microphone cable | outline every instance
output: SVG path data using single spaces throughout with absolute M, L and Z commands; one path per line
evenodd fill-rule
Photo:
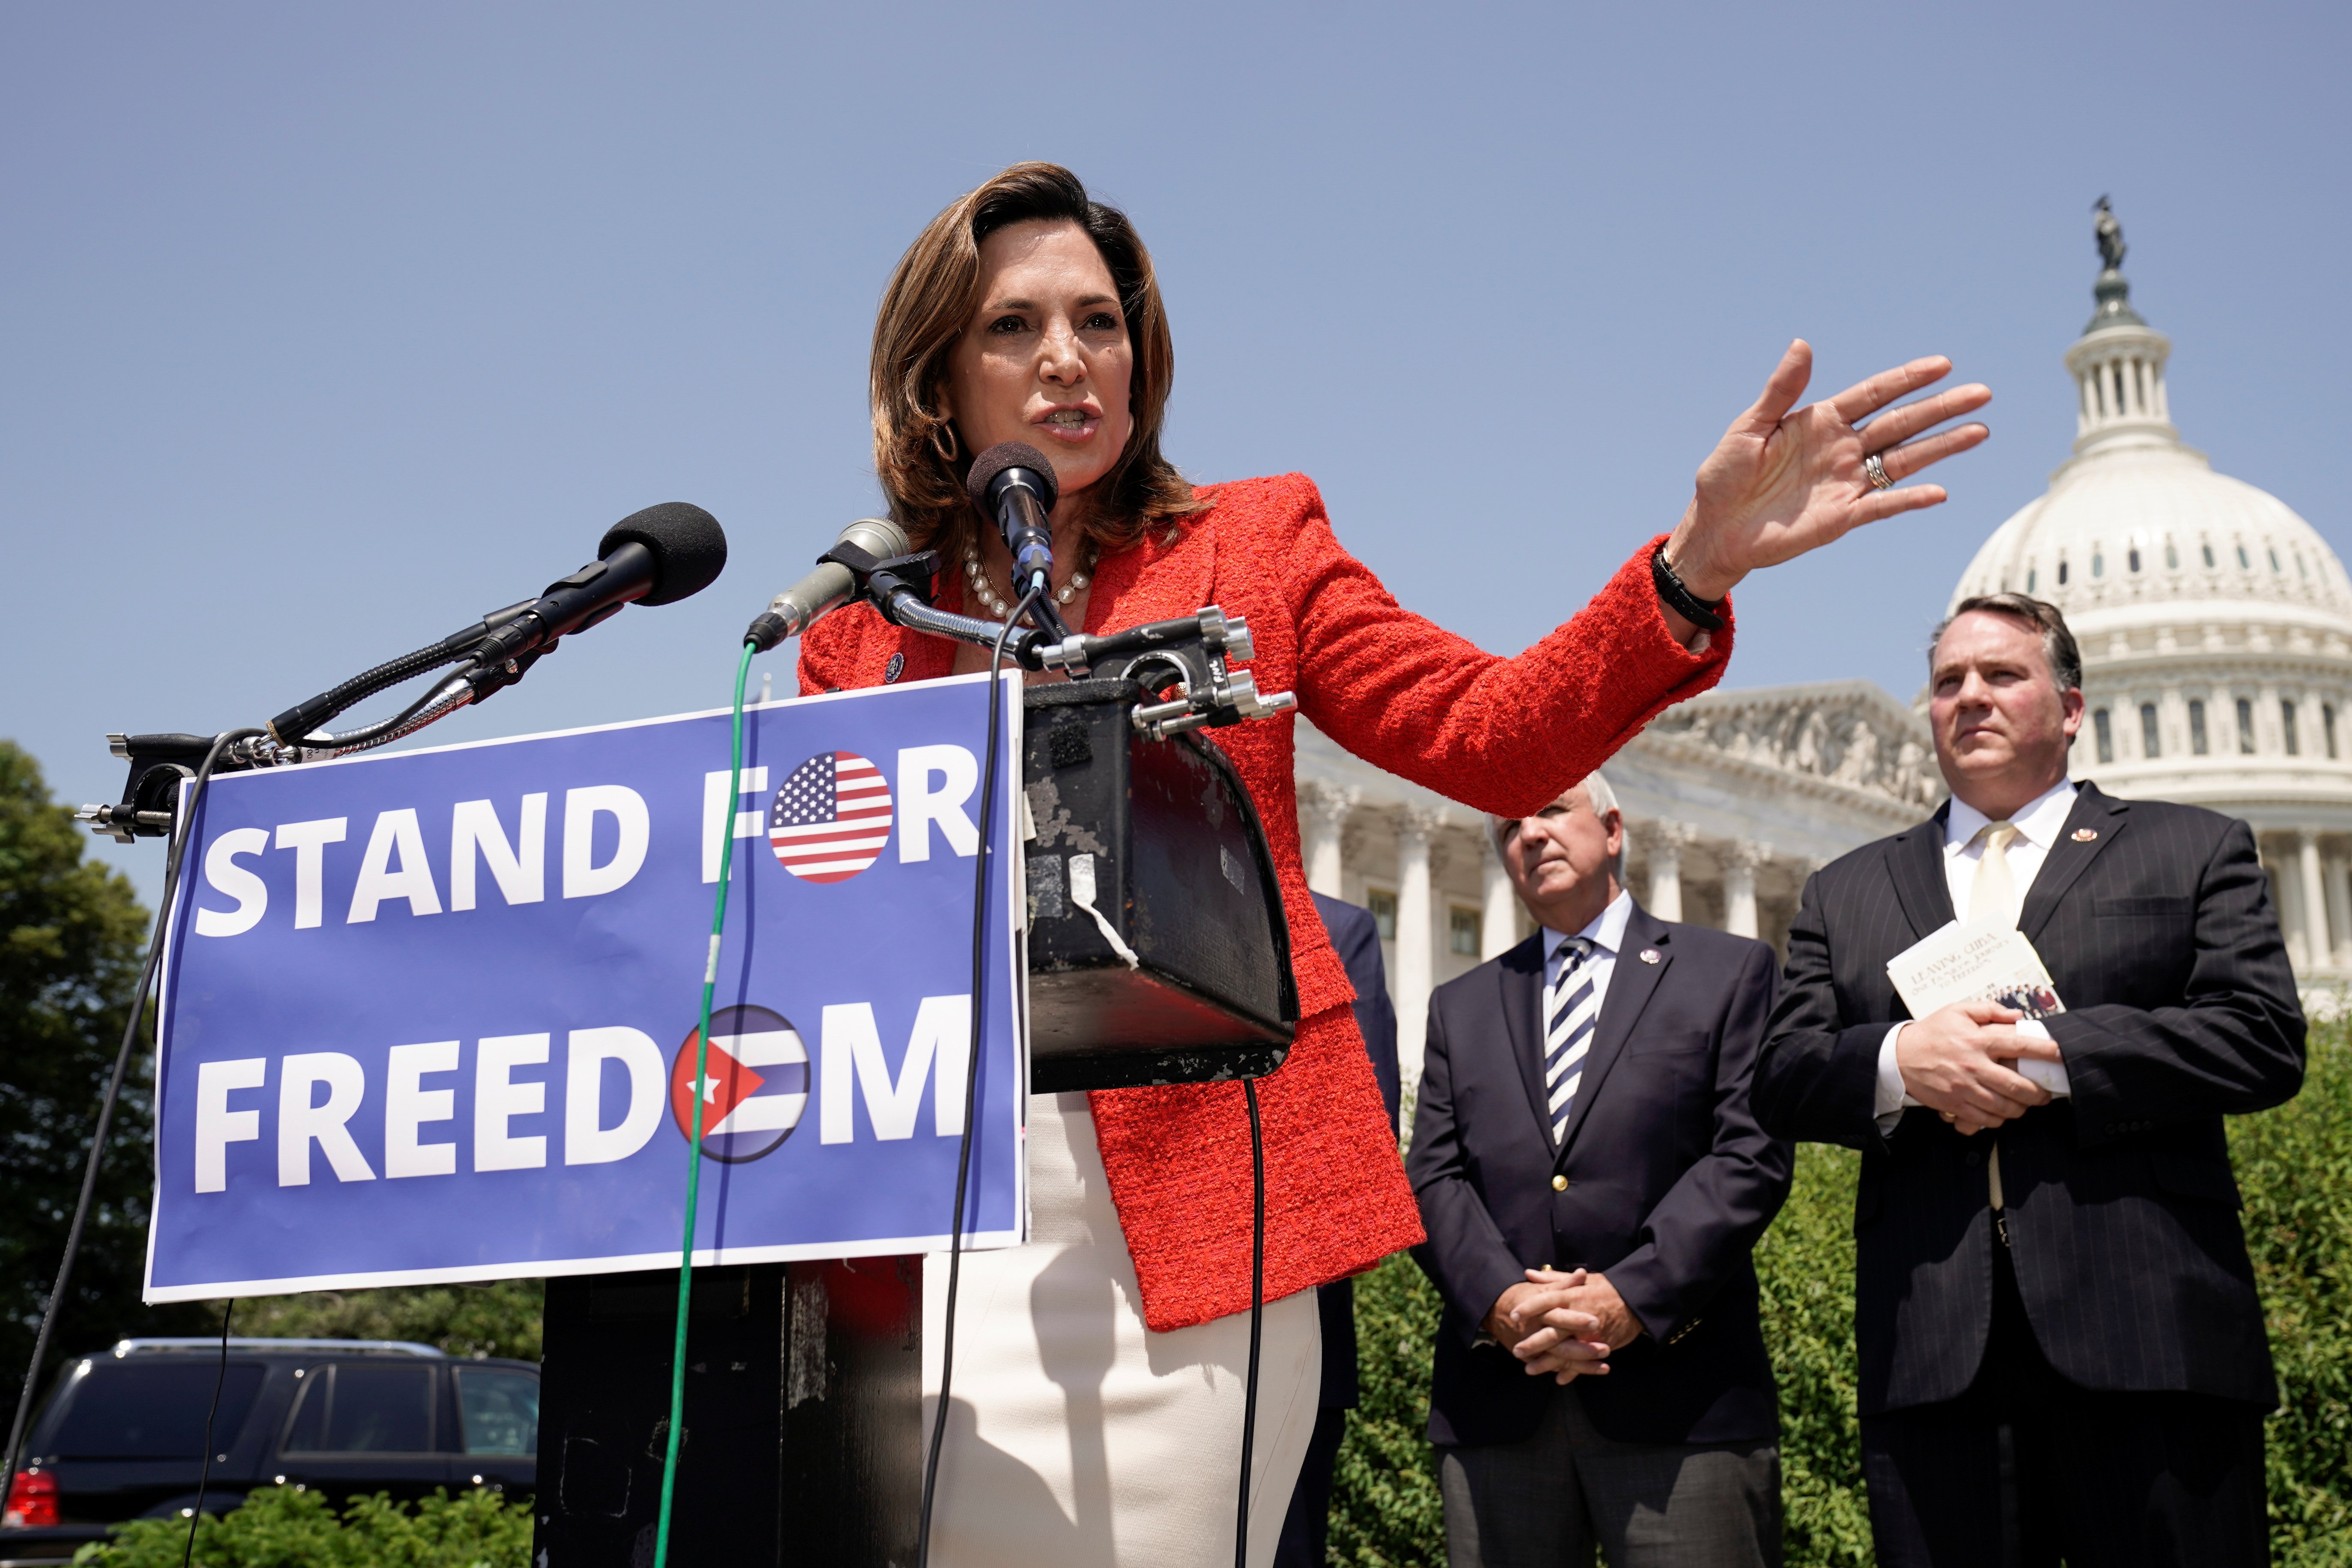
M 1252 1258 L 1252 1298 L 1245 1394 L 1244 1424 L 1241 1448 L 1235 1568 L 1247 1568 L 1247 1546 L 1251 1498 L 1251 1476 L 1255 1417 L 1259 1388 L 1264 1288 L 1264 1257 L 1265 1228 L 1265 1189 L 1263 1137 L 1255 1079 L 1244 1077 L 1243 1082 L 1251 1136 L 1254 1209 Z
M 56 1317 L 64 1301 L 85 1229 L 110 1129 L 144 1016 L 147 997 L 156 979 L 189 837 L 203 799 L 218 762 L 233 742 L 266 734 L 263 730 L 247 728 L 224 731 L 215 737 L 194 778 L 185 808 L 174 820 L 163 898 L 152 930 L 147 956 L 130 1007 L 121 1046 L 100 1110 L 78 1200 L 57 1279 L 44 1310 L 0 1470 L 11 1489 L 40 1372 L 51 1340 Z
M 1003 707 L 999 681 L 1005 645 L 1014 626 L 1038 604 L 1045 586 L 1034 584 L 1004 621 L 992 653 L 986 688 L 988 718 L 982 774 L 978 850 L 973 911 L 972 979 L 962 1130 L 951 1222 L 949 1278 L 941 1340 L 941 1377 L 924 1474 L 916 1560 L 917 1568 L 927 1568 L 935 1497 L 951 1388 L 956 1310 L 977 1100 L 976 1089 L 983 1025 L 988 869 Z M 1026 1085 L 1015 1085 L 1016 1092 L 1026 1092 Z
M 224 1386 L 229 1346 L 231 1318 L 236 1300 L 233 1296 L 225 1303 L 221 1326 L 220 1351 L 215 1384 L 205 1421 L 203 1457 L 195 1501 L 190 1511 L 190 1525 L 184 1549 L 183 1568 L 190 1568 L 214 1458 L 213 1437 L 221 1394 Z
M 745 695 L 751 664 L 759 649 L 747 637 L 735 677 L 730 723 L 730 806 L 719 823 L 719 869 L 698 1019 L 694 1109 L 688 1131 L 689 1166 L 684 1222 L 669 1408 L 653 1557 L 654 1568 L 667 1568 L 668 1542 L 681 1439 L 692 1259 L 697 1226 L 705 1112 L 704 1084 L 708 1069 L 709 1034 L 735 847 L 733 806 L 740 783 L 744 741 Z

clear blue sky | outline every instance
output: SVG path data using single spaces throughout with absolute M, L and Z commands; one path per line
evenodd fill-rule
M 1908 698 L 1924 634 L 1975 545 L 2065 458 L 2073 398 L 2058 358 L 2091 310 L 2090 202 L 2108 191 L 2126 228 L 2136 304 L 2172 337 L 2176 419 L 2219 468 L 2275 491 L 2346 551 L 2347 204 L 2352 26 L 2340 5 L 841 6 L 423 4 L 12 5 L 0 13 L 0 730 L 37 753 L 62 799 L 112 799 L 121 780 L 102 732 L 254 723 L 345 675 L 449 630 L 579 565 L 610 521 L 656 500 L 698 500 L 727 525 L 732 564 L 699 599 L 619 617 L 432 739 L 511 733 L 716 705 L 742 623 L 849 519 L 877 507 L 862 401 L 870 315 L 890 265 L 932 212 L 1008 161 L 1063 160 L 1137 219 L 1160 263 L 1179 346 L 1169 451 L 1199 479 L 1302 468 L 1320 481 L 1340 532 L 1410 605 L 1497 650 L 1517 651 L 1575 609 L 1642 540 L 1678 516 L 1695 465 L 1794 334 L 1817 344 L 1822 393 L 1905 356 L 1939 351 L 1995 388 L 1990 444 L 1946 468 L 1952 503 L 1750 582 L 1731 685 L 1867 676 Z M 156 889 L 160 852 L 101 849 Z

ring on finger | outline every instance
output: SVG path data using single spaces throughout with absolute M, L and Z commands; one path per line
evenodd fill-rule
M 1941 1112 L 1942 1119 L 1948 1123 L 1957 1122 L 1957 1113 L 1948 1110 Z
M 1894 481 L 1887 474 L 1880 455 L 1874 452 L 1865 458 L 1863 465 L 1866 479 L 1874 489 L 1883 490 L 1892 488 Z

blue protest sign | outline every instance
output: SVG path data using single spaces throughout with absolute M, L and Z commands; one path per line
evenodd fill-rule
M 730 799 L 726 711 L 228 775 L 213 781 L 194 826 L 168 931 L 159 1032 L 156 1192 L 145 1295 L 148 1301 L 674 1266 L 680 1242 L 691 1118 L 705 1128 L 698 1264 L 915 1252 L 946 1247 L 964 1110 L 987 677 L 976 676 L 769 704 L 750 711 L 740 794 Z M 1026 1223 L 1020 1135 L 1026 1083 L 1014 899 L 1020 703 L 1013 679 L 1003 679 L 967 1244 L 1013 1246 Z M 706 1075 L 695 1080 L 695 1033 L 722 832 L 735 859 Z

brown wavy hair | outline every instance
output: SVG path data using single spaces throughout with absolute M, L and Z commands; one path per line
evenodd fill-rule
M 869 374 L 877 474 L 892 512 L 918 548 L 938 548 L 953 562 L 979 521 L 962 489 L 974 453 L 959 441 L 954 462 L 942 460 L 932 440 L 950 422 L 936 411 L 953 346 L 979 305 L 981 244 L 995 231 L 1024 221 L 1066 221 L 1076 225 L 1093 240 L 1113 279 L 1132 345 L 1131 431 L 1116 465 L 1090 488 L 1082 526 L 1100 552 L 1133 544 L 1157 523 L 1173 524 L 1201 509 L 1191 486 L 1161 454 L 1159 442 L 1172 380 L 1172 341 L 1150 254 L 1126 215 L 1090 197 L 1074 173 L 1049 163 L 1026 162 L 1011 166 L 940 212 L 902 256 L 883 298 L 875 328 Z

